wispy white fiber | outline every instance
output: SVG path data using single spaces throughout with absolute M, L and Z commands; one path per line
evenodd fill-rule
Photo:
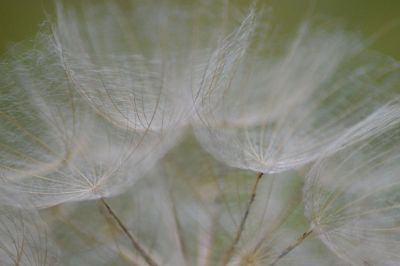
M 109 2 L 103 1 L 92 6 L 85 6 L 81 9 L 57 4 L 57 19 L 54 28 L 55 49 L 58 53 L 67 74 L 73 86 L 89 104 L 108 120 L 119 127 L 128 127 L 134 130 L 158 130 L 172 129 L 177 130 L 189 123 L 193 117 L 203 78 L 210 67 L 208 62 L 223 33 L 220 26 L 215 22 L 212 27 L 203 27 L 198 21 L 210 19 L 204 11 L 206 4 L 195 4 L 190 8 L 179 7 L 172 4 L 150 1 L 139 4 L 134 3 L 126 10 Z
M 1 151 L 0 158 L 0 180 L 1 186 L 27 197 L 38 207 L 52 206 L 63 202 L 93 199 L 115 195 L 124 191 L 156 163 L 170 148 L 180 136 L 179 131 L 172 134 L 142 130 L 134 131 L 114 126 L 92 112 L 71 87 L 70 81 L 61 65 L 49 51 L 46 40 L 37 50 L 21 55 L 21 60 L 14 58 L 13 63 L 3 63 L 3 75 L 0 92 L 1 96 L 0 119 L 1 123 L 0 140 Z
M 385 109 L 384 105 L 390 106 L 389 102 L 399 91 L 399 62 L 376 53 L 367 51 L 358 37 L 338 29 L 333 30 L 316 29 L 306 23 L 299 29 L 293 40 L 286 46 L 282 55 L 265 56 L 265 52 L 252 52 L 256 49 L 246 49 L 253 41 L 251 32 L 254 28 L 242 26 L 227 40 L 230 52 L 225 53 L 226 57 L 217 70 L 226 69 L 230 61 L 235 64 L 222 75 L 215 70 L 202 94 L 202 99 L 198 112 L 204 125 L 195 125 L 195 133 L 204 148 L 220 160 L 232 166 L 258 172 L 271 173 L 280 172 L 300 166 L 332 153 L 377 131 L 384 130 L 385 124 L 391 124 L 397 118 L 390 115 L 391 111 Z
M 392 266 L 400 264 L 400 62 L 370 50 L 360 36 L 324 24 L 317 27 L 311 21 L 301 24 L 293 35 L 278 39 L 272 22 L 266 22 L 260 9 L 263 1 L 255 1 L 243 11 L 231 1 L 178 1 L 179 5 L 168 0 L 91 1 L 87 3 L 57 0 L 54 20 L 50 19 L 36 39 L 24 48 L 18 45 L 8 61 L 0 61 L 0 266 L 50 266 L 65 265 L 238 266 L 329 265 Z
M 35 210 L 23 210 L 18 208 L 2 205 L 0 208 L 0 264 L 6 266 L 12 266 L 16 265 L 23 266 L 56 266 L 61 264 L 58 257 L 60 252 L 50 236 L 50 232 L 46 225 Z M 22 197 L 18 196 L 17 200 L 22 206 L 27 207 L 28 202 L 23 202 Z M 1 200 L 8 194 L 1 189 Z
M 399 195 L 400 187 L 400 163 L 399 124 L 395 127 L 381 134 L 376 135 L 356 145 L 352 146 L 316 163 L 308 176 L 304 190 L 304 198 L 306 209 L 306 215 L 312 224 L 312 228 L 328 248 L 338 256 L 351 265 L 397 265 L 400 260 L 398 252 L 400 245 L 400 199 Z

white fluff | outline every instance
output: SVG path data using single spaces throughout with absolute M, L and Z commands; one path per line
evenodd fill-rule
M 27 197 L 38 207 L 52 206 L 63 202 L 93 199 L 115 195 L 124 191 L 157 162 L 170 148 L 180 136 L 179 132 L 155 132 L 142 130 L 134 131 L 113 126 L 91 112 L 71 88 L 70 80 L 66 77 L 64 71 L 53 54 L 49 53 L 47 38 L 35 51 L 20 55 L 23 60 L 16 60 L 11 64 L 3 64 L 4 76 L 1 85 L 1 100 L 0 119 L 1 123 L 0 140 L 1 149 L 0 158 L 0 182 L 1 186 Z M 12 199 L 7 204 L 13 204 Z
M 8 206 L 1 205 L 0 208 L 0 264 L 6 266 L 18 265 L 21 266 L 54 266 L 61 265 L 59 258 L 60 251 L 51 238 L 47 226 L 35 210 L 24 210 Z M 20 196 L 16 199 L 21 206 L 28 207 L 29 202 L 22 200 L 24 198 Z M 1 190 L 1 197 L 2 201 L 6 196 L 11 197 L 5 191 Z
M 203 125 L 195 125 L 195 133 L 202 146 L 218 159 L 232 166 L 264 173 L 275 173 L 298 167 L 328 154 L 332 153 L 377 131 L 381 130 L 394 119 L 389 110 L 379 109 L 388 102 L 399 89 L 399 63 L 376 53 L 365 51 L 361 40 L 350 34 L 339 30 L 329 31 L 314 28 L 305 24 L 299 29 L 297 35 L 286 48 L 284 55 L 265 58 L 264 52 L 252 52 L 256 49 L 247 48 L 252 42 L 253 23 L 245 20 L 242 26 L 226 40 L 227 52 L 219 51 L 215 54 L 215 60 L 219 60 L 219 65 L 205 80 L 206 88 L 202 89 L 202 100 L 198 112 Z M 376 110 L 380 116 L 371 115 Z
M 316 163 L 313 167 L 306 181 L 306 185 L 304 189 L 304 198 L 306 209 L 306 215 L 312 224 L 313 230 L 332 252 L 352 265 L 398 265 L 400 258 L 398 252 L 400 248 L 400 199 L 399 195 L 400 187 L 400 145 L 399 124 L 394 128 L 370 138 L 359 144 L 352 146 Z
M 74 87 L 93 108 L 112 123 L 123 128 L 127 126 L 133 130 L 153 130 L 158 131 L 168 129 L 178 130 L 192 121 L 203 76 L 208 68 L 208 61 L 213 51 L 218 45 L 218 41 L 223 33 L 215 22 L 213 27 L 203 27 L 197 21 L 208 19 L 202 10 L 206 8 L 203 4 L 193 4 L 193 8 L 181 8 L 174 5 L 149 1 L 148 3 L 134 4 L 126 10 L 111 3 L 101 3 L 94 6 L 85 6 L 82 10 L 68 8 L 59 4 L 57 10 L 57 20 L 54 29 L 55 48 Z

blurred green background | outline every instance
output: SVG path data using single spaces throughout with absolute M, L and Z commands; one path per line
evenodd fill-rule
M 400 60 L 400 0 L 384 0 L 380 1 L 372 0 L 267 0 L 259 0 L 260 3 L 271 6 L 274 19 L 274 23 L 285 26 L 293 26 L 311 10 L 313 15 L 321 15 L 338 21 L 349 31 L 359 33 L 365 38 L 378 34 L 379 36 L 376 41 L 372 44 L 372 49 L 380 51 L 397 59 Z M 51 17 L 54 12 L 54 0 L 0 0 L 0 55 L 4 55 L 8 49 L 18 42 L 33 38 L 47 16 Z M 240 1 L 242 6 L 245 7 L 252 1 Z

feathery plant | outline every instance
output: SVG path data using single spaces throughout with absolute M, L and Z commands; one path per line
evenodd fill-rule
M 245 11 L 229 1 L 160 2 L 131 0 L 123 5 L 110 2 L 56 4 L 56 15 L 48 19 L 41 32 L 29 46 L 15 48 L 9 59 L 0 63 L 0 263 L 7 266 L 34 265 L 40 266 L 65 265 L 241 265 L 400 265 L 400 168 L 400 62 L 369 49 L 369 41 L 328 23 L 316 26 L 316 19 L 308 18 L 291 37 L 281 38 L 271 22 L 271 11 L 261 3 L 253 2 Z

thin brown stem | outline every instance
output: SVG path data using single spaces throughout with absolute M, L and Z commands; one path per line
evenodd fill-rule
M 312 234 L 313 230 L 312 229 L 308 231 L 304 233 L 302 233 L 304 234 L 295 241 L 297 242 L 295 242 L 289 246 L 277 257 L 276 258 L 269 266 L 275 266 L 277 262 L 287 255 L 297 247 L 307 238 Z
M 148 265 L 153 266 L 158 266 L 158 265 L 145 250 L 130 232 L 108 204 L 105 200 L 105 199 L 101 198 L 100 201 L 105 207 L 112 218 L 113 218 L 120 228 L 129 239 L 131 242 L 132 246 L 136 249 L 146 262 Z
M 240 222 L 239 227 L 234 239 L 231 244 L 224 257 L 223 256 L 222 264 L 223 266 L 227 265 L 234 253 L 237 245 L 245 228 L 245 224 L 249 215 L 252 206 L 255 200 L 256 195 L 258 186 L 261 179 L 263 175 L 261 172 L 257 174 L 256 180 L 253 186 L 250 199 L 246 207 L 245 212 Z

